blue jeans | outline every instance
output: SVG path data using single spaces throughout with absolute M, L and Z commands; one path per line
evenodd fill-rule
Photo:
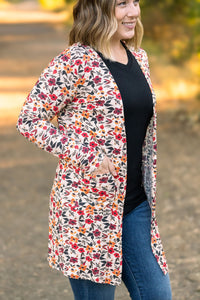
M 123 217 L 122 247 L 123 255 L 122 275 L 122 279 L 129 293 L 132 300 L 170 300 L 172 299 L 169 275 L 170 274 L 164 275 L 157 262 L 152 252 L 151 245 L 150 229 L 151 223 L 151 210 L 147 201 L 143 201 L 139 206 Z M 107 284 L 96 283 L 89 280 L 77 279 L 69 278 L 72 289 L 76 300 L 114 300 L 115 286 Z

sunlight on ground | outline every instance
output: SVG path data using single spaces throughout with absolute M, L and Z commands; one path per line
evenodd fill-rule
M 33 85 L 34 85 L 38 78 L 36 77 L 9 77 L 1 77 L 0 75 L 0 87 L 1 87 L 0 91 L 1 95 L 3 91 L 4 95 L 5 96 L 7 92 L 9 93 L 12 91 L 14 94 L 16 91 L 20 91 L 25 92 L 32 89 Z M 3 105 L 0 101 L 0 107 Z M 6 103 L 3 104 L 6 105 Z M 12 85 L 11 83 L 12 81 Z
M 48 12 L 40 12 L 40 14 L 39 15 L 37 11 L 32 11 L 31 14 L 31 18 L 28 11 L 18 12 L 14 11 L 10 11 L 9 16 L 9 18 L 7 12 L 8 11 L 0 11 L 0 24 L 10 24 L 29 23 L 55 23 L 67 21 L 65 20 L 69 18 L 70 12 L 68 11 L 63 11 L 58 13 Z
M 7 125 L 15 124 L 17 121 L 18 116 L 20 112 L 22 106 L 24 102 L 27 95 L 26 93 L 16 93 L 12 92 L 14 93 L 0 93 L 0 126 Z
M 1 88 L 0 93 L 0 126 L 6 123 L 10 123 L 12 124 L 16 122 L 22 106 L 30 90 L 31 90 L 37 79 L 38 78 L 30 77 L 0 77 L 0 84 Z M 12 81 L 12 85 L 10 84 Z
M 24 23 L 55 23 L 64 22 L 70 18 L 71 16 L 72 10 L 72 6 L 70 5 L 67 6 L 67 9 L 55 13 L 50 11 L 42 10 L 38 4 L 37 1 L 24 1 L 20 3 L 14 4 L 9 3 L 5 1 L 0 0 L 0 24 L 12 24 L 17 23 L 15 24 Z

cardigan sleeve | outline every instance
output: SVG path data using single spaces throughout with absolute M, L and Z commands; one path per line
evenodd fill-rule
M 69 160 L 78 167 L 83 168 L 87 171 L 92 172 L 99 164 L 103 159 L 103 154 L 98 146 L 92 154 L 89 150 L 86 154 L 83 148 L 84 147 L 67 135 L 67 129 L 62 128 L 62 125 L 58 128 L 51 123 L 51 120 L 65 108 L 73 99 L 76 91 L 75 84 L 78 79 L 78 75 L 73 72 L 71 67 L 73 63 L 70 58 L 70 54 L 65 51 L 52 60 L 49 65 L 42 73 L 39 79 L 28 96 L 21 110 L 17 124 L 17 128 L 22 135 L 42 149 L 53 154 L 61 159 Z

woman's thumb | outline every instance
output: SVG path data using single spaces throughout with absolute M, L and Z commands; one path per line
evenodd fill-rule
M 117 176 L 117 171 L 116 173 L 115 167 L 111 160 L 109 158 L 109 170 L 112 174 L 113 176 Z

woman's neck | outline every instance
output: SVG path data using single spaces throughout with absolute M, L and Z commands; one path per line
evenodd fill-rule
M 129 63 L 128 62 L 128 58 L 127 53 L 125 48 L 122 44 L 121 41 L 111 41 L 111 46 L 110 46 L 112 58 L 112 60 L 125 64 Z

